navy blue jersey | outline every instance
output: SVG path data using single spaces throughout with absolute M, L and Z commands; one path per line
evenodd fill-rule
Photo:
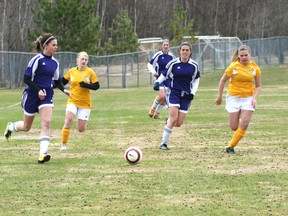
M 189 59 L 189 61 L 185 63 L 181 62 L 181 58 L 176 58 L 168 63 L 166 67 L 167 70 L 165 75 L 166 75 L 166 79 L 169 78 L 171 79 L 171 89 L 174 89 L 182 91 L 189 93 L 194 92 L 196 89 L 193 90 L 193 83 L 196 79 L 200 78 L 200 75 L 198 63 L 191 59 Z M 198 84 L 194 87 L 198 89 Z
M 166 68 L 167 63 L 173 59 L 174 59 L 174 56 L 172 52 L 170 51 L 169 50 L 168 54 L 163 53 L 163 51 L 158 51 L 158 52 L 154 54 L 149 63 L 155 68 L 155 70 L 159 75 L 165 71 L 165 66 Z
M 57 60 L 52 56 L 46 56 L 42 53 L 39 53 L 31 59 L 26 70 L 25 71 L 25 75 L 31 77 L 32 82 L 37 86 L 42 89 L 51 90 L 53 86 L 53 80 L 60 80 L 59 64 Z M 29 91 L 33 91 L 31 87 L 29 85 L 27 89 Z

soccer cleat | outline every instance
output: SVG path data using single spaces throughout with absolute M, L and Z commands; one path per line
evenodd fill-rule
M 65 144 L 61 144 L 60 151 L 66 151 L 67 149 L 67 145 Z
M 8 123 L 5 130 L 4 135 L 5 139 L 8 141 L 11 139 L 12 131 L 9 130 L 9 125 L 13 123 L 12 122 L 8 122 Z
M 236 154 L 236 152 L 235 152 L 233 147 L 227 147 L 226 150 L 226 152 L 232 154 Z
M 154 114 L 154 119 L 161 119 L 160 114 L 156 114 L 155 116 Z
M 38 163 L 42 164 L 49 161 L 51 157 L 49 154 L 44 154 L 46 155 L 40 155 L 38 159 Z
M 164 143 L 160 145 L 160 149 L 163 150 L 170 150 L 170 149 L 166 143 Z
M 150 109 L 149 113 L 148 114 L 151 119 L 154 115 L 155 111 L 155 109 Z

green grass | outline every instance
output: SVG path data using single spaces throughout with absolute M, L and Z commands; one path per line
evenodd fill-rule
M 37 164 L 39 147 L 38 140 L 40 128 L 39 115 L 35 119 L 33 129 L 28 133 L 13 133 L 13 140 L 9 143 L 0 138 L 0 215 L 6 216 L 23 215 L 143 215 L 162 216 L 179 215 L 183 216 L 187 215 L 260 215 L 288 215 L 288 153 L 287 129 L 288 113 L 287 105 L 288 99 L 287 87 L 288 66 L 277 68 L 262 68 L 262 91 L 258 100 L 258 108 L 254 115 L 247 133 L 236 149 L 238 155 L 229 155 L 224 152 L 226 146 L 232 135 L 228 125 L 228 116 L 223 106 L 219 107 L 213 104 L 217 94 L 217 85 L 223 72 L 202 74 L 199 89 L 183 126 L 179 128 L 174 128 L 170 141 L 171 151 L 159 150 L 167 110 L 162 111 L 162 120 L 148 119 L 148 111 L 156 94 L 151 87 L 123 89 L 101 89 L 93 93 L 93 109 L 87 130 L 83 133 L 76 132 L 74 123 L 67 152 L 58 152 L 61 139 L 61 130 L 64 120 L 66 97 L 57 90 L 55 97 L 55 105 L 52 124 L 50 151 L 52 158 L 50 162 L 43 165 Z M 0 127 L 3 132 L 7 122 L 20 120 L 24 117 L 19 103 L 22 90 L 6 90 L 0 89 L 1 102 Z M 128 165 L 123 158 L 124 150 L 131 145 L 139 146 L 143 153 L 143 159 L 137 166 Z

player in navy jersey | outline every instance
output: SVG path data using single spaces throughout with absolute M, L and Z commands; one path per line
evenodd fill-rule
M 4 135 L 6 140 L 10 140 L 12 132 L 22 131 L 27 132 L 31 129 L 34 118 L 37 112 L 39 113 L 41 121 L 40 148 L 38 163 L 48 162 L 51 156 L 48 153 L 48 148 L 50 141 L 50 127 L 52 116 L 52 108 L 54 107 L 53 100 L 54 93 L 53 86 L 53 80 L 59 89 L 67 95 L 71 96 L 70 92 L 65 89 L 62 83 L 59 71 L 59 63 L 53 56 L 57 50 L 57 39 L 49 32 L 38 37 L 35 43 L 38 54 L 30 60 L 24 74 L 24 81 L 28 86 L 24 91 L 22 97 L 22 105 L 24 112 L 24 121 L 8 122 Z
M 151 59 L 148 63 L 148 67 L 149 71 L 153 74 L 154 80 L 154 81 L 163 73 L 165 73 L 165 67 L 169 61 L 170 61 L 175 58 L 174 57 L 173 53 L 169 50 L 170 45 L 169 44 L 169 40 L 165 39 L 164 39 L 162 43 L 162 50 L 155 53 Z M 160 85 L 158 94 L 154 100 L 154 101 L 151 107 L 148 115 L 152 118 L 154 116 L 155 119 L 160 119 L 160 113 L 165 105 L 166 103 L 166 94 L 170 94 L 169 93 L 170 80 L 168 79 L 161 83 Z
M 168 143 L 173 127 L 179 127 L 182 125 L 190 107 L 191 103 L 198 88 L 200 79 L 200 74 L 198 65 L 195 61 L 190 58 L 192 54 L 192 49 L 190 44 L 184 41 L 180 46 L 180 57 L 170 61 L 165 68 L 167 69 L 166 74 L 162 74 L 156 81 L 154 85 L 154 90 L 159 90 L 159 85 L 165 80 L 170 78 L 171 80 L 169 100 L 169 117 L 166 122 L 164 129 L 162 140 L 160 147 L 160 149 L 165 150 L 169 150 Z

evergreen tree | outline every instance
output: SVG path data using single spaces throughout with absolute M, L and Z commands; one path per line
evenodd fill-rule
M 139 47 L 137 35 L 134 33 L 133 29 L 133 25 L 131 19 L 129 18 L 127 10 L 123 10 L 121 9 L 119 13 L 115 19 L 113 20 L 113 24 L 109 31 L 111 35 L 112 40 L 107 40 L 109 41 L 105 44 L 105 48 L 106 54 L 116 54 L 122 53 L 133 52 L 137 51 L 138 47 Z
M 97 44 L 101 37 L 100 21 L 99 17 L 95 16 L 94 10 L 96 7 L 97 0 L 88 0 L 84 3 L 80 0 L 57 0 L 53 1 L 45 0 L 38 0 L 40 8 L 37 10 L 32 11 L 33 15 L 33 20 L 38 28 L 28 34 L 34 39 L 44 32 L 51 32 L 58 39 L 59 51 L 72 51 L 74 52 L 85 51 L 91 54 L 95 54 L 98 49 Z
M 193 34 L 193 29 L 194 21 L 192 20 L 188 21 L 188 12 L 187 12 L 182 5 L 179 5 L 173 13 L 172 18 L 168 23 L 168 27 L 172 34 L 171 43 L 172 46 L 178 46 L 182 43 L 180 42 L 186 41 L 191 43 L 195 42 L 194 36 L 198 34 L 196 33 Z M 191 36 L 191 39 L 186 39 L 182 38 L 185 36 Z

